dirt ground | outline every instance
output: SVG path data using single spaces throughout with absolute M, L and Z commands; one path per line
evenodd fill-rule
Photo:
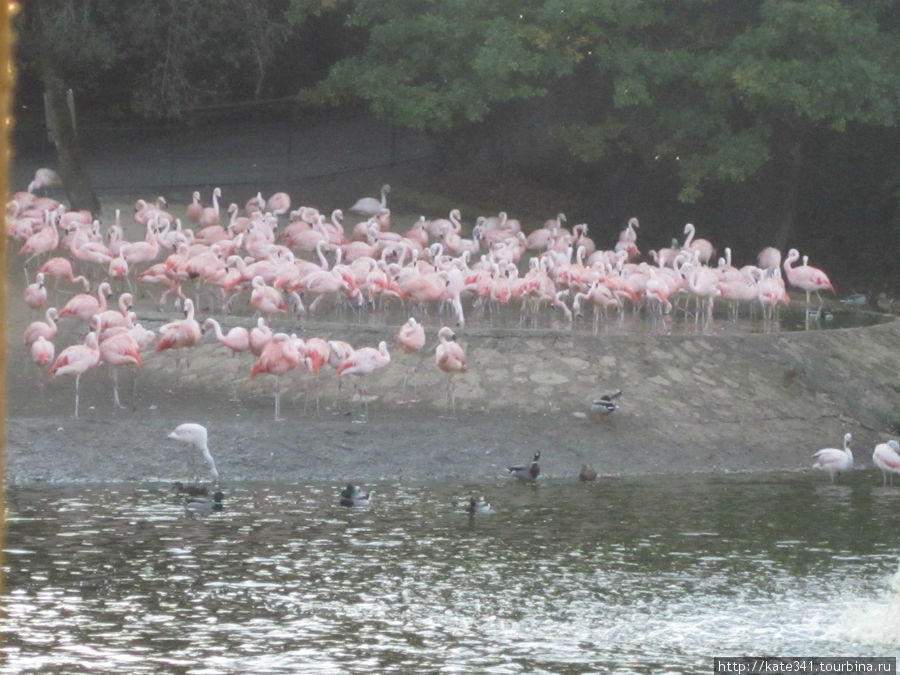
M 132 374 L 120 374 L 121 397 L 135 409 L 113 409 L 110 375 L 103 369 L 86 373 L 81 382 L 81 417 L 72 418 L 74 381 L 65 376 L 39 386 L 35 368 L 24 361 L 21 345 L 11 345 L 8 354 L 5 477 L 12 484 L 39 481 L 146 481 L 184 479 L 189 473 L 186 448 L 165 437 L 179 422 L 194 421 L 209 426 L 211 447 L 223 481 L 377 481 L 483 483 L 503 479 L 507 464 L 525 462 L 539 449 L 544 476 L 574 480 L 583 462 L 594 465 L 602 475 L 808 469 L 815 449 L 840 445 L 844 432 L 853 432 L 857 467 L 870 466 L 873 445 L 897 434 L 900 417 L 899 362 L 900 320 L 865 328 L 771 334 L 592 334 L 590 330 L 471 328 L 458 331 L 469 357 L 470 372 L 456 380 L 456 417 L 447 409 L 447 379 L 432 362 L 439 317 L 426 318 L 430 340 L 420 355 L 393 354 L 391 365 L 362 383 L 370 394 L 367 417 L 349 382 L 339 391 L 333 370 L 323 370 L 317 384 L 309 373 L 296 371 L 281 379 L 283 421 L 273 422 L 272 377 L 247 378 L 252 360 L 233 358 L 209 336 L 191 352 L 189 367 L 179 373 L 173 351 L 149 354 L 132 393 Z M 344 339 L 357 346 L 392 343 L 400 321 L 368 324 L 310 323 L 283 326 L 302 335 Z M 596 395 L 622 388 L 621 408 L 607 417 L 590 410 Z M 140 318 L 151 329 L 168 318 L 149 310 Z

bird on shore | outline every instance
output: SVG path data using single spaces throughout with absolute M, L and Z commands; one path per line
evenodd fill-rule
M 479 498 L 470 497 L 469 503 L 466 507 L 466 512 L 472 516 L 479 515 L 488 515 L 494 513 L 494 511 L 491 504 L 485 500 L 483 496 Z
M 466 353 L 456 340 L 456 336 L 450 327 L 444 326 L 439 331 L 438 336 L 440 341 L 435 350 L 435 362 L 439 369 L 448 374 L 447 397 L 453 417 L 456 417 L 455 406 L 455 384 L 452 378 L 458 373 L 464 374 L 468 370 Z
M 192 446 L 202 454 L 202 456 L 209 466 L 212 477 L 214 481 L 218 482 L 219 476 L 214 460 L 208 447 L 208 432 L 205 426 L 195 423 L 184 423 L 179 425 L 172 431 L 168 434 L 168 438 L 173 439 Z M 195 461 L 195 454 L 189 454 L 190 466 L 196 470 Z
M 876 445 L 873 451 L 873 463 L 883 472 L 884 486 L 887 487 L 889 479 L 892 487 L 892 477 L 894 473 L 900 474 L 900 443 L 896 440 L 890 440 L 885 443 L 881 443 Z
M 49 372 L 50 377 L 61 375 L 75 375 L 75 404 L 74 417 L 78 418 L 79 406 L 79 388 L 81 375 L 100 363 L 100 352 L 97 333 L 92 331 L 87 334 L 84 344 L 69 345 L 56 358 Z
M 537 451 L 534 455 L 531 463 L 527 465 L 518 465 L 506 467 L 510 475 L 521 482 L 532 482 L 536 480 L 540 473 L 540 469 L 539 460 L 541 455 L 541 451 Z
M 583 464 L 579 473 L 579 481 L 584 482 L 595 481 L 598 476 L 597 471 L 591 466 Z
M 368 217 L 375 216 L 381 211 L 387 208 L 387 196 L 391 191 L 390 185 L 385 184 L 381 187 L 380 196 L 380 200 L 372 197 L 366 197 L 358 199 L 349 210 L 355 213 Z
M 223 510 L 223 504 L 224 494 L 220 491 L 216 491 L 211 498 L 207 496 L 199 496 L 187 497 L 185 501 L 185 508 L 186 512 L 196 515 L 207 515 L 213 512 L 218 512 Z
M 337 370 L 338 385 L 340 389 L 344 376 L 353 376 L 357 378 L 355 385 L 356 393 L 364 405 L 364 416 L 368 418 L 367 399 L 367 392 L 360 387 L 359 378 L 364 377 L 390 364 L 391 357 L 388 351 L 386 341 L 381 341 L 377 349 L 372 347 L 363 347 L 355 350 L 346 357 Z
M 849 445 L 852 438 L 851 433 L 847 432 L 844 436 L 843 449 L 831 448 L 824 448 L 817 451 L 813 456 L 815 460 L 813 468 L 824 470 L 830 475 L 832 482 L 834 482 L 835 474 L 849 471 L 853 465 L 853 456 Z
M 615 411 L 619 406 L 619 399 L 623 393 L 621 389 L 614 392 L 605 394 L 603 394 L 592 403 L 592 410 L 603 415 L 607 415 Z
M 340 498 L 340 505 L 346 507 L 365 507 L 370 505 L 371 497 L 371 492 L 362 493 L 362 487 L 350 483 L 341 491 Z
M 401 326 L 396 336 L 396 343 L 405 354 L 414 354 L 420 352 L 423 348 L 426 341 L 426 337 L 424 327 L 411 316 L 407 322 Z M 405 392 L 410 377 L 419 367 L 421 361 L 417 358 L 414 366 L 408 369 L 404 377 L 403 387 Z

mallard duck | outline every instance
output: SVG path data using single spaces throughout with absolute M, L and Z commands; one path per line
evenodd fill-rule
M 473 516 L 476 515 L 487 515 L 493 513 L 494 511 L 490 503 L 486 502 L 483 496 L 479 498 L 471 497 L 469 503 L 466 508 L 466 512 Z
M 520 465 L 507 467 L 508 472 L 520 481 L 525 482 L 531 482 L 537 479 L 540 472 L 539 460 L 542 452 L 538 451 L 534 455 L 533 459 L 530 465 Z
M 190 496 L 208 496 L 209 492 L 207 487 L 199 484 L 184 484 L 177 480 L 172 487 L 173 491 L 177 494 L 184 494 Z
M 581 468 L 579 475 L 579 480 L 583 482 L 593 481 L 596 480 L 598 475 L 596 470 L 592 467 L 585 464 Z
M 614 412 L 619 406 L 618 400 L 622 394 L 622 390 L 618 390 L 612 393 L 604 394 L 594 401 L 592 405 L 592 411 L 605 415 Z
M 221 491 L 216 491 L 211 498 L 199 496 L 195 497 L 188 497 L 185 502 L 185 508 L 187 512 L 201 515 L 205 515 L 222 510 L 224 505 L 222 503 L 224 496 Z
M 358 486 L 350 483 L 341 491 L 340 505 L 347 507 L 362 507 L 369 506 L 371 497 L 371 492 L 362 493 L 362 489 Z

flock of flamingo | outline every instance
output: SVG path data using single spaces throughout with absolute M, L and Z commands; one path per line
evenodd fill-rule
M 479 217 L 465 238 L 460 210 L 453 209 L 446 218 L 420 219 L 404 227 L 392 220 L 385 184 L 379 198 L 361 198 L 349 210 L 360 217 L 349 227 L 340 208 L 326 215 L 307 205 L 291 210 L 291 197 L 286 192 L 251 197 L 242 208 L 236 202 L 221 210 L 221 188 L 215 188 L 206 206 L 197 191 L 180 218 L 172 214 L 162 196 L 154 201 L 139 199 L 125 224 L 118 209 L 107 227 L 89 212 L 71 210 L 43 192 L 59 179 L 51 170 L 39 169 L 27 191 L 16 192 L 7 206 L 7 237 L 18 242 L 28 283 L 23 298 L 32 311 L 44 311 L 44 318 L 27 325 L 23 340 L 33 361 L 52 376 L 71 375 L 75 377 L 75 417 L 79 410 L 79 384 L 81 375 L 105 362 L 112 367 L 114 405 L 121 407 L 116 377 L 119 367 L 141 367 L 146 350 L 189 350 L 210 330 L 231 353 L 251 352 L 256 358 L 249 375 L 269 374 L 275 376 L 275 420 L 281 419 L 279 377 L 301 366 L 316 375 L 327 364 L 335 369 L 339 383 L 352 375 L 361 401 L 367 400 L 358 380 L 392 362 L 387 343 L 356 348 L 344 341 L 276 332 L 269 324 L 281 317 L 318 314 L 326 303 L 342 311 L 375 312 L 395 304 L 411 315 L 426 315 L 432 307 L 451 313 L 453 325 L 465 328 L 467 311 L 480 319 L 513 303 L 519 306 L 520 325 L 535 326 L 542 311 L 557 312 L 569 324 L 591 309 L 595 327 L 609 312 L 640 311 L 659 317 L 679 310 L 705 323 L 712 320 L 714 302 L 727 302 L 732 319 L 745 307 L 761 306 L 765 321 L 775 320 L 779 306 L 790 303 L 786 284 L 809 294 L 834 289 L 825 272 L 807 264 L 793 248 L 785 258 L 772 246 L 760 251 L 756 265 L 732 266 L 730 248 L 717 260 L 714 244 L 696 236 L 694 224 L 684 225 L 684 241 L 651 251 L 644 261 L 637 246 L 638 220 L 631 217 L 612 248 L 601 249 L 588 234 L 587 223 L 568 228 L 562 212 L 527 234 L 519 221 L 502 212 L 494 217 Z M 455 416 L 454 375 L 467 372 L 467 356 L 449 325 L 439 329 L 434 364 L 447 374 L 447 403 Z M 164 324 L 155 332 L 138 324 L 133 301 L 154 287 L 162 289 L 156 305 L 164 312 L 170 300 L 185 316 Z M 236 326 L 225 332 L 214 315 L 200 322 L 195 315 L 202 294 L 213 312 L 237 314 L 248 308 L 257 314 L 255 327 Z M 396 332 L 395 345 L 406 353 L 422 352 L 427 338 L 421 321 L 412 316 Z M 78 321 L 87 336 L 56 353 L 57 320 Z M 54 277 L 56 293 L 61 282 L 82 286 L 61 308 L 49 306 L 48 278 Z M 827 468 L 847 464 L 845 452 L 829 448 Z M 128 240 L 125 231 L 140 227 L 144 238 Z M 120 291 L 115 308 L 107 305 L 115 285 Z
M 478 219 L 465 239 L 460 211 L 454 208 L 446 218 L 420 219 L 406 228 L 397 227 L 387 206 L 388 185 L 383 186 L 380 198 L 359 199 L 349 210 L 361 217 L 345 228 L 340 208 L 326 216 L 308 205 L 291 210 L 291 196 L 281 191 L 265 199 L 259 193 L 240 208 L 235 202 L 222 211 L 220 187 L 213 190 L 210 204 L 204 205 L 197 191 L 180 218 L 170 212 L 164 199 L 137 201 L 127 224 L 117 209 L 114 222 L 105 227 L 90 212 L 70 210 L 41 191 L 56 180 L 42 168 L 26 191 L 16 192 L 7 206 L 7 235 L 19 242 L 28 281 L 24 300 L 35 312 L 48 305 L 48 277 L 84 287 L 61 307 L 46 307 L 44 320 L 31 323 L 23 338 L 33 360 L 52 375 L 74 375 L 76 417 L 80 375 L 103 362 L 113 367 L 115 405 L 121 406 L 116 379 L 117 367 L 142 365 L 142 353 L 155 342 L 155 351 L 190 349 L 211 329 L 222 344 L 233 352 L 251 351 L 257 358 L 249 377 L 264 373 L 276 376 L 275 417 L 280 418 L 278 377 L 301 365 L 316 374 L 326 363 L 336 368 L 338 377 L 363 376 L 391 362 L 387 344 L 356 349 L 344 342 L 276 333 L 268 324 L 279 317 L 319 314 L 325 304 L 362 313 L 399 305 L 411 315 L 426 314 L 433 306 L 449 312 L 456 327 L 465 328 L 467 311 L 480 318 L 516 303 L 522 324 L 535 326 L 544 307 L 570 324 L 590 309 L 595 325 L 611 311 L 621 314 L 628 308 L 663 317 L 680 305 L 687 316 L 693 299 L 695 320 L 711 321 L 714 301 L 727 301 L 735 318 L 742 306 L 760 304 L 766 319 L 773 319 L 779 306 L 790 302 L 784 282 L 810 293 L 833 288 L 825 273 L 806 264 L 794 265 L 800 254 L 792 248 L 782 265 L 780 252 L 770 247 L 760 253 L 757 266 L 732 267 L 730 250 L 712 266 L 717 251 L 707 239 L 696 238 L 693 224 L 684 226 L 685 241 L 649 252 L 653 262 L 639 261 L 637 218 L 630 219 L 612 249 L 600 249 L 588 235 L 587 223 L 568 228 L 562 213 L 526 235 L 520 222 L 504 213 Z M 157 304 L 162 310 L 171 302 L 186 314 L 152 332 L 138 324 L 131 303 L 154 287 L 161 289 Z M 449 374 L 448 403 L 455 410 L 452 374 L 467 370 L 465 355 L 448 327 L 439 331 L 436 365 Z M 203 295 L 212 312 L 240 313 L 247 305 L 258 317 L 252 330 L 237 326 L 224 333 L 215 316 L 200 322 L 194 317 Z M 77 319 L 87 330 L 87 338 L 56 353 L 57 319 Z M 424 348 L 423 326 L 412 317 L 397 334 L 397 346 L 410 353 Z M 106 306 L 114 285 L 121 289 L 115 309 Z M 126 229 L 142 228 L 143 239 L 127 240 Z

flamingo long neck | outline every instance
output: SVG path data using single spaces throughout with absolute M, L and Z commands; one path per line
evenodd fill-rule
M 684 248 L 688 248 L 693 240 L 695 234 L 695 230 L 693 226 L 689 224 L 689 225 L 685 227 L 685 231 L 686 235 L 685 241 L 683 245 Z

